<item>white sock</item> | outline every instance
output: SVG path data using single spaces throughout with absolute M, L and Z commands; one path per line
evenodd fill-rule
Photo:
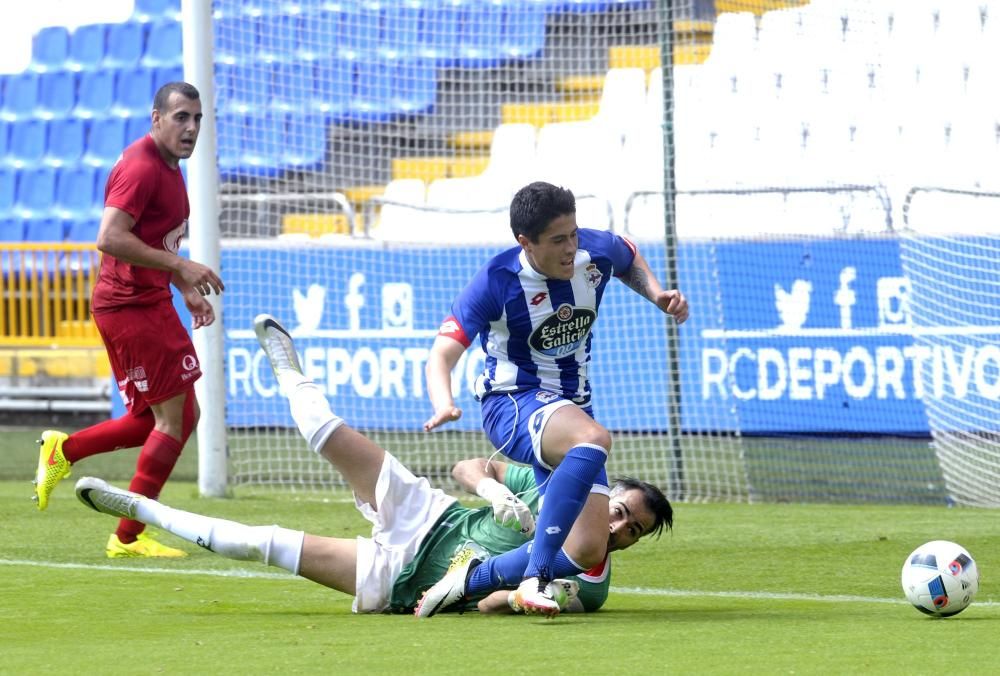
M 288 396 L 291 412 L 301 434 L 315 452 L 320 453 L 329 436 L 344 423 L 343 419 L 333 414 L 328 401 L 321 389 L 314 382 L 295 372 L 288 371 L 281 373 L 281 378 L 286 379 L 281 382 L 282 391 Z
M 142 500 L 137 507 L 136 520 L 153 525 L 209 550 L 231 559 L 259 561 L 298 574 L 304 533 L 275 526 L 251 526 L 227 520 L 205 516 L 169 507 L 154 500 Z

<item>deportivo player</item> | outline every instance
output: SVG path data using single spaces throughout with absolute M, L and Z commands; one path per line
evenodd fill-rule
M 545 591 L 550 580 L 580 573 L 604 561 L 607 545 L 608 482 L 604 466 L 611 448 L 611 434 L 593 419 L 588 371 L 591 354 L 591 332 L 607 284 L 614 276 L 680 323 L 688 317 L 688 302 L 678 290 L 663 290 L 633 242 L 605 231 L 577 228 L 574 196 L 569 190 L 538 181 L 519 189 L 510 206 L 510 225 L 518 245 L 488 260 L 456 299 L 435 340 L 426 366 L 428 389 L 434 412 L 424 426 L 429 431 L 462 415 L 452 398 L 451 371 L 476 335 L 486 355 L 484 372 L 477 381 L 476 392 L 481 402 L 484 428 L 496 448 L 510 459 L 534 466 L 537 483 L 545 498 L 532 545 L 489 560 L 479 567 L 474 559 L 463 569 L 451 572 L 428 592 L 417 614 L 426 617 L 461 598 L 524 579 L 521 591 L 526 604 L 538 612 L 555 614 L 559 610 Z
M 171 82 L 158 89 L 153 101 L 150 132 L 127 147 L 109 175 L 105 189 L 105 205 L 96 244 L 103 255 L 90 306 L 128 413 L 69 435 L 53 430 L 43 431 L 35 484 L 35 497 L 39 509 L 45 510 L 53 487 L 70 472 L 70 465 L 97 453 L 142 446 L 129 490 L 154 498 L 159 495 L 200 415 L 193 387 L 201 373 L 194 347 L 174 308 L 170 285 L 176 286 L 192 316 L 194 329 L 211 324 L 215 319 L 213 307 L 204 296 L 223 292 L 223 282 L 211 268 L 177 255 L 180 242 L 186 232 L 190 206 L 178 160 L 191 157 L 199 134 L 202 112 L 198 89 L 184 82 Z M 107 556 L 184 556 L 183 551 L 161 545 L 143 532 L 145 525 L 125 518 L 107 541 Z
M 452 474 L 465 490 L 491 496 L 491 505 L 473 510 L 409 472 L 395 457 L 353 429 L 333 413 L 323 391 L 303 374 L 290 336 L 273 317 L 263 315 L 254 320 L 258 340 L 268 356 L 300 432 L 314 450 L 339 470 L 354 491 L 357 507 L 372 524 L 372 537 L 342 538 L 313 535 L 276 526 L 251 526 L 179 510 L 109 485 L 88 476 L 77 482 L 76 493 L 83 503 L 99 512 L 142 519 L 227 558 L 261 561 L 354 596 L 354 612 L 409 612 L 416 606 L 422 592 L 444 575 L 451 562 L 505 552 L 524 543 L 533 523 L 531 511 L 537 501 L 532 469 L 475 459 L 458 462 Z M 644 537 L 672 527 L 672 506 L 655 486 L 625 478 L 616 483 L 605 527 L 609 550 L 625 549 Z M 610 566 L 608 561 L 579 579 L 576 599 L 564 599 L 565 610 L 596 610 L 604 604 L 610 582 Z M 484 611 L 522 610 L 516 591 L 502 591 L 480 601 L 478 608 Z M 513 493 L 525 491 L 528 496 L 523 502 Z

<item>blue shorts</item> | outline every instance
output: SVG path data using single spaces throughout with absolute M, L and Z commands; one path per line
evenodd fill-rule
M 553 468 L 541 458 L 541 438 L 546 424 L 553 413 L 564 406 L 577 406 L 573 402 L 549 391 L 537 389 L 506 393 L 493 393 L 485 397 L 481 403 L 484 430 L 493 444 L 503 455 L 512 460 L 534 468 L 536 484 L 541 487 Z M 588 405 L 581 409 L 593 418 L 592 407 Z

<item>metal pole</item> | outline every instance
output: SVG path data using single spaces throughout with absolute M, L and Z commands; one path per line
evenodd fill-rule
M 204 115 L 196 151 L 188 162 L 188 190 L 191 207 L 190 254 L 192 258 L 216 270 L 225 282 L 225 273 L 220 270 L 221 256 L 219 226 L 218 177 L 216 165 L 216 139 L 212 19 L 212 0 L 182 0 L 182 27 L 184 72 L 186 80 L 199 89 Z M 224 338 L 221 297 L 208 296 L 215 310 L 216 320 L 211 326 L 201 328 L 194 332 L 194 344 L 201 363 L 202 376 L 196 384 L 196 393 L 201 411 L 197 434 L 199 452 L 198 467 L 199 494 L 209 497 L 223 497 L 227 488 L 226 403 L 224 372 Z

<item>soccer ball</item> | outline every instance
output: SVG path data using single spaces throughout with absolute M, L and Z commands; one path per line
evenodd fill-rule
M 925 543 L 912 552 L 906 559 L 902 567 L 901 580 L 904 593 L 908 601 L 918 610 L 931 616 L 944 617 L 957 614 L 969 606 L 978 589 L 979 574 L 975 561 L 963 547 L 953 542 L 939 540 Z

